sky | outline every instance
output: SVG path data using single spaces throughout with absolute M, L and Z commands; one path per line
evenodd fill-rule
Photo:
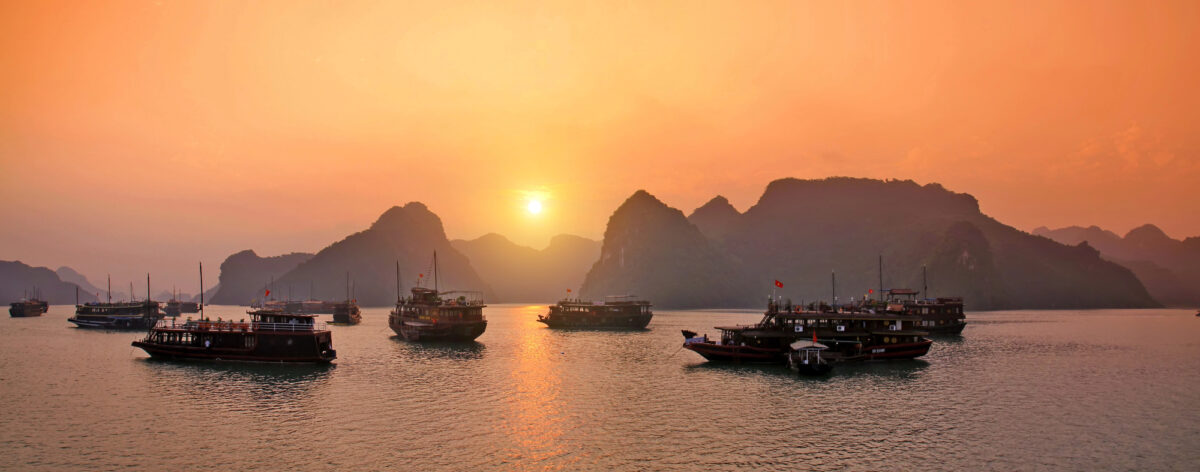
M 772 179 L 841 176 L 908 179 L 973 194 L 985 213 L 1026 232 L 1038 226 L 1097 225 L 1120 233 L 1149 222 L 1177 238 L 1200 235 L 1200 87 L 1200 2 L 934 2 L 400 2 L 0 1 L 0 258 L 53 268 L 68 264 L 100 283 L 105 275 L 137 281 L 149 271 L 165 284 L 194 285 L 197 260 L 214 269 L 231 253 L 250 248 L 263 255 L 316 250 L 366 227 L 390 206 L 420 200 L 441 217 L 449 237 L 471 239 L 493 231 L 538 249 L 560 232 L 600 239 L 610 213 L 635 190 L 644 189 L 687 214 L 719 193 L 744 212 Z M 543 202 L 540 214 L 527 211 L 530 198 Z

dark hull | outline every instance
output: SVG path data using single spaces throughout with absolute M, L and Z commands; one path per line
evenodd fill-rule
M 695 352 L 711 362 L 746 363 L 779 363 L 785 360 L 786 353 L 784 349 L 733 345 L 723 345 L 710 342 L 697 342 L 686 344 L 684 347 Z
M 47 311 L 46 307 L 35 304 L 33 305 L 15 305 L 10 307 L 10 317 L 33 317 L 40 316 Z
M 321 344 L 323 340 L 312 334 L 265 334 L 243 333 L 223 333 L 224 338 L 216 346 L 207 348 L 202 346 L 159 343 L 144 340 L 132 342 L 132 346 L 142 349 L 153 358 L 171 360 L 213 361 L 284 363 L 329 363 L 336 359 L 336 351 L 330 348 L 322 349 Z M 221 344 L 230 344 L 245 345 L 244 337 L 254 337 L 253 348 L 233 347 L 222 347 Z
M 884 344 L 871 346 L 863 348 L 861 352 L 850 355 L 846 355 L 839 360 L 843 361 L 881 360 L 890 359 L 912 359 L 923 356 L 928 353 L 933 341 L 928 338 L 916 343 L 894 344 Z
M 361 323 L 362 319 L 360 313 L 356 312 L 351 314 L 339 313 L 335 313 L 332 318 L 332 322 L 336 324 L 347 325 L 355 325 Z
M 826 362 L 804 364 L 800 363 L 792 363 L 789 367 L 800 375 L 813 376 L 818 376 L 827 375 L 831 373 L 833 369 L 833 364 Z
M 962 333 L 966 325 L 966 321 L 956 324 L 937 326 L 921 327 L 919 328 L 933 335 L 957 335 Z
M 472 341 L 482 335 L 486 328 L 487 320 L 468 322 L 432 324 L 421 324 L 405 323 L 399 320 L 389 319 L 389 325 L 393 331 L 408 341 L 429 342 L 465 342 Z
M 81 318 L 77 317 L 68 318 L 68 321 L 80 328 L 91 329 L 118 330 L 135 330 L 144 331 L 155 325 L 162 318 L 156 317 L 96 317 L 90 316 Z
M 598 316 L 572 316 L 552 315 L 548 317 L 539 317 L 538 321 L 551 328 L 606 329 L 645 329 L 652 318 L 653 314 L 634 314 L 628 315 L 618 314 Z

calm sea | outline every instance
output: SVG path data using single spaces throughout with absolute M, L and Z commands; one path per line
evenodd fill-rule
M 753 470 L 1200 470 L 1200 318 L 1185 310 L 1028 311 L 972 313 L 963 336 L 939 340 L 922 360 L 842 366 L 828 380 L 798 378 L 784 368 L 709 365 L 693 352 L 679 350 L 682 328 L 717 334 L 711 326 L 758 321 L 754 312 L 659 311 L 646 332 L 552 331 L 534 321 L 544 306 L 497 305 L 485 309 L 490 325 L 476 344 L 455 346 L 418 345 L 400 341 L 386 326 L 386 309 L 366 309 L 362 325 L 331 327 L 339 359 L 330 367 L 217 364 L 180 364 L 154 361 L 128 344 L 140 334 L 76 330 L 65 321 L 73 307 L 56 305 L 43 318 L 0 318 L 0 469 L 300 470 L 475 470 L 480 469 Z M 214 306 L 209 316 L 244 317 L 244 308 Z

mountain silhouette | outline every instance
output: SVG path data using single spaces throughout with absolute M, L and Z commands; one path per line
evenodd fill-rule
M 611 216 L 607 225 L 599 259 L 592 265 L 580 290 L 582 297 L 598 300 L 605 296 L 633 294 L 648 299 L 657 306 L 666 308 L 735 307 L 739 301 L 745 300 L 749 289 L 735 271 L 733 262 L 716 248 L 679 210 L 669 207 L 644 190 L 639 190 L 626 200 Z
M 438 257 L 438 289 L 443 290 L 466 290 L 483 292 L 485 299 L 490 300 L 496 298 L 491 289 L 478 275 L 467 258 L 452 246 L 446 237 L 441 220 L 422 203 L 412 202 L 402 207 L 396 206 L 387 210 L 368 229 L 351 235 L 323 249 L 276 279 L 276 288 L 292 286 L 297 290 L 306 290 L 310 283 L 316 286 L 315 297 L 321 299 L 344 299 L 347 294 L 347 273 L 350 280 L 349 294 L 364 306 L 392 306 L 396 300 L 396 262 L 400 265 L 404 292 L 417 283 L 430 287 L 434 286 L 432 259 L 435 250 Z M 260 281 L 254 285 L 261 289 L 264 283 Z
M 969 309 L 1145 307 L 1158 306 L 1131 270 L 1101 258 L 1098 251 L 1086 245 L 1067 246 L 1011 228 L 981 213 L 976 200 L 970 195 L 951 192 L 937 184 L 919 185 L 913 182 L 847 178 L 803 180 L 789 178 L 771 181 L 756 204 L 739 215 L 720 197 L 697 209 L 689 219 L 640 190 L 616 210 L 605 233 L 601 258 L 589 273 L 583 292 L 591 296 L 628 291 L 649 295 L 656 304 L 667 307 L 760 306 L 771 293 L 800 303 L 833 298 L 832 278 L 836 277 L 838 302 L 877 296 L 882 288 L 915 288 L 930 296 L 963 296 Z
M 76 303 L 76 289 L 81 303 L 98 301 L 95 294 L 81 288 L 76 284 L 63 281 L 55 272 L 45 267 L 33 267 L 18 261 L 0 261 L 0 303 L 11 303 L 21 299 L 28 294 L 33 294 L 35 289 L 40 294 L 40 298 L 54 305 Z
M 472 240 L 455 240 L 450 243 L 468 258 L 472 265 L 495 292 L 496 302 L 551 303 L 568 295 L 567 288 L 577 293 L 590 266 L 600 255 L 600 242 L 573 235 L 562 234 L 553 237 L 545 249 L 539 250 L 515 244 L 499 234 L 491 233 Z
M 1200 304 L 1200 238 L 1194 237 L 1178 240 L 1171 238 L 1155 225 L 1147 224 L 1129 231 L 1124 237 L 1095 226 L 1086 227 L 1074 226 L 1050 230 L 1045 227 L 1036 228 L 1033 233 L 1070 246 L 1085 243 L 1099 251 L 1103 257 L 1129 268 L 1135 273 L 1155 299 L 1167 305 L 1193 307 Z
M 268 286 L 272 278 L 278 279 L 300 264 L 312 258 L 313 254 L 295 253 L 269 257 L 260 257 L 252 250 L 245 250 L 228 256 L 220 267 L 219 283 L 211 297 L 206 291 L 206 303 L 217 305 L 249 305 L 253 299 L 262 299 L 264 294 L 263 290 Z M 307 293 L 308 284 L 302 286 Z M 286 296 L 286 285 L 285 290 L 281 293 Z M 277 294 L 273 298 L 278 298 Z

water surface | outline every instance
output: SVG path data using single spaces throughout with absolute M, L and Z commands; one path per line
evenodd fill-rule
M 74 307 L 57 305 L 41 318 L 0 317 L 0 469 L 176 470 L 221 469 L 310 470 L 418 469 L 422 470 L 739 469 L 810 470 L 956 469 L 1039 470 L 1200 470 L 1200 318 L 1185 310 L 1028 311 L 972 313 L 962 337 L 938 338 L 928 356 L 918 360 L 842 366 L 828 379 L 799 378 L 783 367 L 714 366 L 688 350 L 680 351 L 680 328 L 716 335 L 711 326 L 755 322 L 760 315 L 750 312 L 658 311 L 646 331 L 555 331 L 535 322 L 540 306 L 493 305 L 485 309 L 490 326 L 475 344 L 423 345 L 400 341 L 386 326 L 386 309 L 365 309 L 361 325 L 331 327 L 339 359 L 333 367 L 153 362 L 129 343 L 141 334 L 80 330 L 65 321 Z M 245 317 L 242 307 L 214 307 L 209 316 Z

